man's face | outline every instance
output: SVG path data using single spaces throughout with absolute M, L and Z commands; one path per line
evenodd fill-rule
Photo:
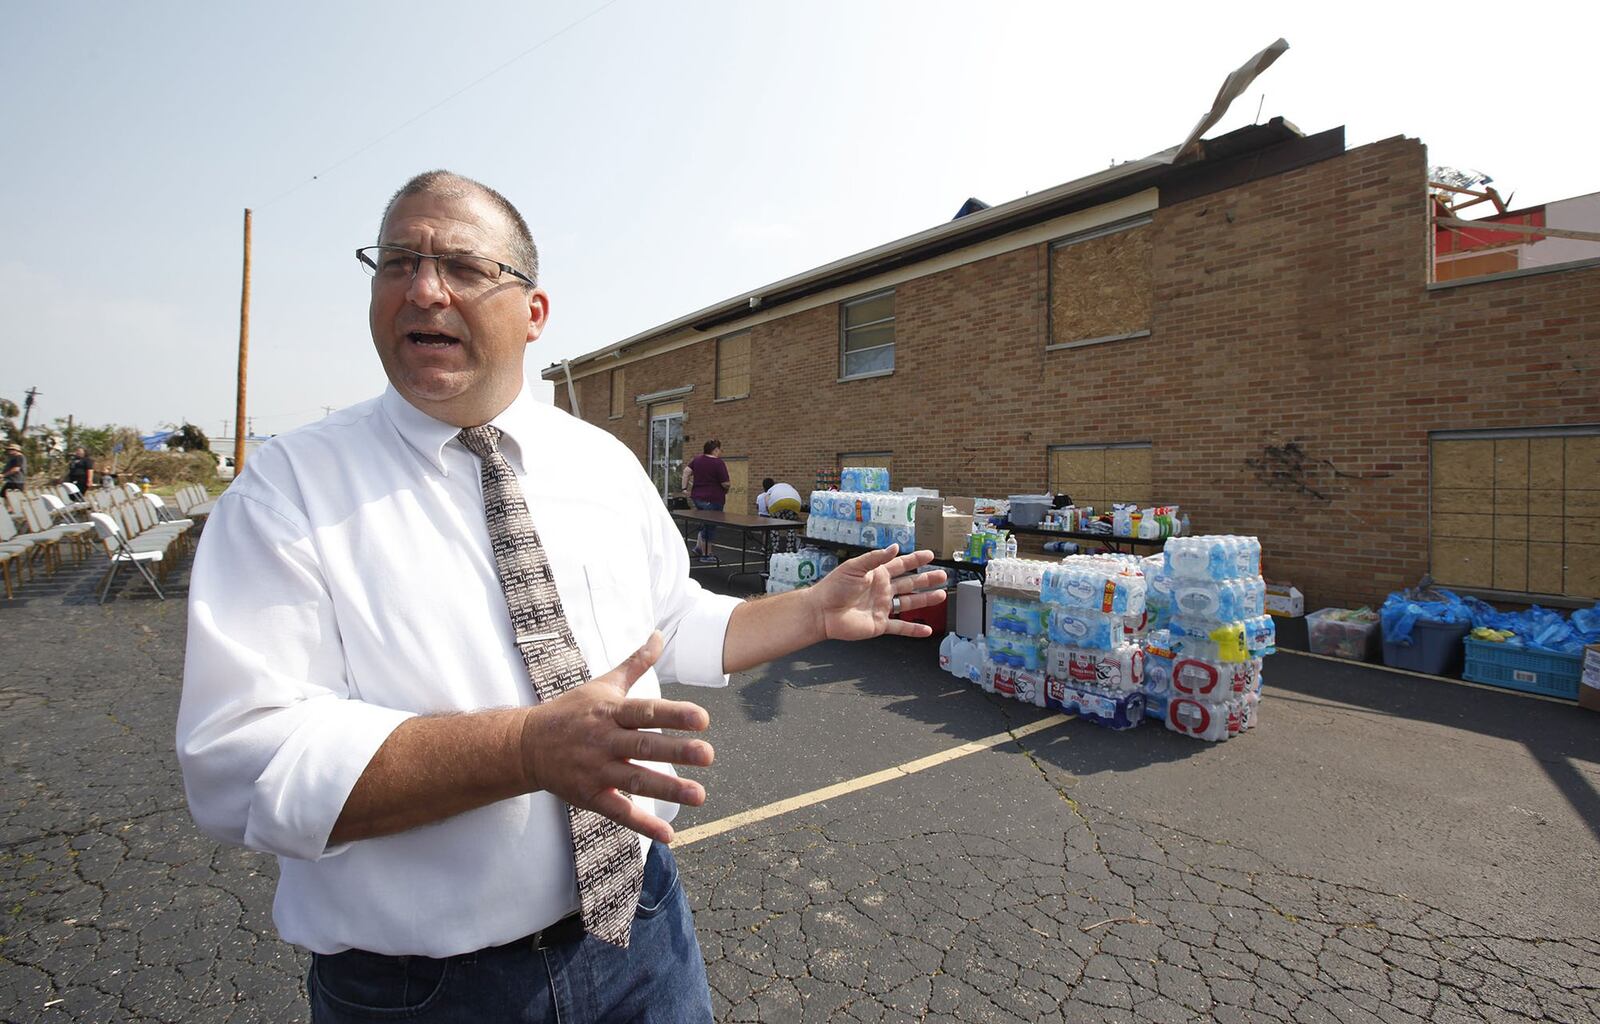
M 75 448 L 75 455 L 80 458 L 84 457 L 86 454 L 86 449 L 82 447 Z
M 415 408 L 458 427 L 484 424 L 509 405 L 522 388 L 525 347 L 542 333 L 548 311 L 548 296 L 507 274 L 479 294 L 458 295 L 447 286 L 433 261 L 424 260 L 411 281 L 390 282 L 374 277 L 369 314 L 372 339 L 390 382 Z M 507 223 L 497 209 L 477 193 L 452 198 L 423 193 L 404 197 L 393 206 L 383 226 L 380 242 L 431 254 L 469 252 L 511 264 Z

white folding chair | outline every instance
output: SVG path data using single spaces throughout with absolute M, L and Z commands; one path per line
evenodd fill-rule
M 36 546 L 34 541 L 19 533 L 12 518 L 0 511 L 0 569 L 4 574 L 4 586 L 8 599 L 14 595 L 14 588 L 11 574 L 15 565 L 17 574 L 15 585 L 20 586 L 24 568 L 30 580 L 34 575 L 33 561 Z
M 109 563 L 107 574 L 100 590 L 99 603 L 104 604 L 116 576 L 124 564 L 132 564 L 156 593 L 159 599 L 165 599 L 155 577 L 147 567 L 147 563 L 161 564 L 163 553 L 161 549 L 135 550 L 127 543 L 121 531 L 113 519 L 104 513 L 94 511 L 91 515 L 91 520 L 107 554 Z
M 80 561 L 84 557 L 93 529 L 91 524 L 74 520 L 66 505 L 55 495 L 41 494 L 35 504 L 51 529 L 72 542 L 75 553 Z
M 144 496 L 154 510 L 158 521 L 163 523 L 183 526 L 186 530 L 194 525 L 194 520 L 182 517 L 174 513 L 159 495 L 151 493 Z
M 74 483 L 64 481 L 56 487 L 56 495 L 60 498 L 75 521 L 82 521 L 77 519 L 77 514 L 88 511 L 89 505 L 82 493 Z
M 48 521 L 48 515 L 41 514 L 34 502 L 25 500 L 19 503 L 18 514 L 27 531 L 22 537 L 31 541 L 43 556 L 46 571 L 53 574 L 60 563 L 59 544 L 67 535 L 65 530 L 51 527 Z

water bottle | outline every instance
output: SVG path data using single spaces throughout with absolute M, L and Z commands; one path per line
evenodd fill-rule
M 984 684 L 986 689 L 993 693 L 993 686 L 985 684 L 985 680 L 991 678 L 982 671 L 989 662 L 987 638 L 980 632 L 971 642 L 970 653 L 970 663 L 963 665 L 963 674 L 969 681 Z
M 1270 615 L 1262 614 L 1245 622 L 1245 641 L 1251 657 L 1257 659 L 1275 653 L 1275 622 Z
M 940 669 L 948 672 L 952 671 L 952 656 L 958 636 L 953 633 L 947 633 L 940 645 L 939 651 L 938 662 Z
M 1004 556 L 1009 559 L 1016 559 L 1018 550 L 1018 543 L 1014 535 L 1007 535 L 1005 543 L 1005 549 Z

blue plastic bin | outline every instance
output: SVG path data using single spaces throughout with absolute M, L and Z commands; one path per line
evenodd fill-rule
M 1414 623 L 1409 644 L 1390 640 L 1386 632 L 1383 637 L 1382 652 L 1383 662 L 1386 666 L 1424 673 L 1459 678 L 1462 670 L 1463 654 L 1462 641 L 1471 628 L 1468 623 L 1445 623 L 1419 619 Z
M 1475 640 L 1469 637 L 1464 641 L 1466 662 L 1463 679 L 1504 688 L 1573 700 L 1577 700 L 1583 656 L 1531 650 L 1506 644 Z

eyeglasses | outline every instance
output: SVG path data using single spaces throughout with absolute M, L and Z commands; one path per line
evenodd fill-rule
M 532 287 L 536 284 L 529 276 L 513 267 L 484 256 L 468 253 L 427 254 L 392 245 L 376 245 L 356 249 L 355 254 L 362 267 L 378 282 L 388 284 L 411 283 L 424 260 L 434 260 L 441 279 L 452 292 L 459 295 L 473 295 L 497 283 L 508 274 Z

